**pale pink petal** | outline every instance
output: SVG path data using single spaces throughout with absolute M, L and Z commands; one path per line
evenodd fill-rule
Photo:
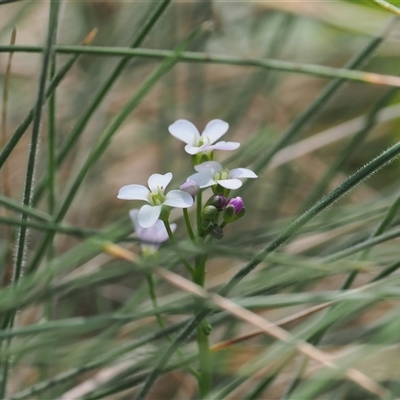
M 229 127 L 229 124 L 219 119 L 215 119 L 215 120 L 210 121 L 206 126 L 201 136 L 203 137 L 205 142 L 209 141 L 208 142 L 208 144 L 212 144 L 216 141 L 226 133 Z
M 176 121 L 171 125 L 170 125 L 168 129 L 171 135 L 187 144 L 191 144 L 195 143 L 196 139 L 200 137 L 200 135 L 197 129 L 194 124 L 189 121 L 182 119 Z
M 128 185 L 123 187 L 120 189 L 117 197 L 120 199 L 127 200 L 143 200 L 148 202 L 148 197 L 149 191 L 145 186 L 134 184 L 130 185 Z
M 158 191 L 158 187 L 165 191 L 166 186 L 169 184 L 172 179 L 173 175 L 169 172 L 164 175 L 159 174 L 155 174 L 151 175 L 148 181 L 148 183 L 149 187 L 152 192 L 157 191 Z
M 194 167 L 197 172 L 199 172 L 207 174 L 210 176 L 214 176 L 214 174 L 223 169 L 221 164 L 215 161 L 206 161 Z
M 254 172 L 249 169 L 243 168 L 238 168 L 230 170 L 229 177 L 230 178 L 257 178 L 257 176 Z
M 188 144 L 185 146 L 185 150 L 188 154 L 193 155 L 198 153 L 204 151 L 203 149 L 204 145 L 200 147 L 194 146 L 190 144 Z
M 161 220 L 157 220 L 153 225 L 148 228 L 144 228 L 141 236 L 140 239 L 148 243 L 161 243 L 166 240 L 168 239 L 168 234 L 165 227 L 163 222 Z
M 237 189 L 242 186 L 242 182 L 238 179 L 226 179 L 224 180 L 217 180 L 217 183 L 223 187 L 229 189 L 233 189 L 231 190 Z
M 138 216 L 138 221 L 139 225 L 143 228 L 148 228 L 154 224 L 156 222 L 160 215 L 161 211 L 161 205 L 157 206 L 144 205 L 139 211 Z
M 154 229 L 153 235 L 153 239 L 148 239 L 153 241 L 153 243 L 157 243 L 160 244 L 168 240 L 169 238 L 168 233 L 163 222 L 161 220 L 157 220 L 155 224 L 150 228 L 148 229 Z M 177 225 L 173 223 L 170 226 L 172 232 L 176 231 Z
M 133 209 L 129 211 L 129 213 L 134 229 L 134 230 L 140 240 L 142 232 L 144 229 L 139 224 L 138 220 L 138 216 L 139 210 L 137 209 Z
M 211 174 L 207 173 L 197 173 L 192 175 L 187 179 L 190 180 L 191 180 L 195 182 L 199 185 L 200 188 L 205 188 L 213 185 L 217 183 L 216 182 L 215 179 L 214 181 Z
M 228 142 L 222 141 L 210 146 L 209 145 L 209 150 L 223 150 L 228 151 L 235 150 L 240 147 L 240 143 L 236 142 Z
M 193 199 L 191 195 L 181 190 L 172 190 L 166 195 L 165 199 L 164 204 L 172 207 L 185 208 L 191 207 L 193 204 Z
M 155 243 L 162 243 L 168 240 L 169 238 L 167 231 L 164 224 L 161 220 L 158 220 L 150 229 L 154 228 L 153 237 L 151 240 Z M 172 225 L 175 225 L 175 229 L 176 228 L 176 224 L 171 224 L 171 228 L 172 232 Z

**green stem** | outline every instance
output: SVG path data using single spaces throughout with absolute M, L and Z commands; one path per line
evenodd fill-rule
M 200 237 L 202 233 L 201 224 L 202 205 L 202 194 L 201 189 L 197 195 L 196 206 L 196 219 L 198 236 Z
M 205 398 L 210 392 L 212 387 L 211 358 L 210 357 L 209 342 L 208 335 L 205 330 L 208 329 L 207 324 L 204 319 L 197 328 L 197 341 L 198 345 L 199 357 L 200 373 L 198 379 L 199 391 L 199 395 L 201 399 Z
M 200 373 L 198 379 L 199 395 L 201 399 L 206 397 L 210 393 L 212 386 L 211 360 L 210 355 L 208 334 L 209 328 L 205 319 L 197 327 L 197 339 L 199 355 L 199 361 Z M 193 276 L 193 282 L 204 288 L 205 281 L 207 256 L 200 255 L 196 257 L 195 272 Z M 203 303 L 202 299 L 194 298 L 196 312 L 201 312 Z
M 183 208 L 183 213 L 186 226 L 189 236 L 192 242 L 196 241 L 195 240 L 195 237 L 191 224 L 189 217 L 187 208 Z
M 169 223 L 168 220 L 164 220 L 163 222 L 167 231 L 168 235 L 176 250 L 178 256 L 185 267 L 190 273 L 192 277 L 194 273 L 195 273 L 195 271 L 191 266 L 188 261 L 184 258 L 178 248 L 177 243 L 174 236 Z

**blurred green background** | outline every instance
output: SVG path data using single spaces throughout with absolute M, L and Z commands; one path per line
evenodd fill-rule
M 152 173 L 174 173 L 172 186 L 177 187 L 193 172 L 189 156 L 183 152 L 183 144 L 168 134 L 168 126 L 181 117 L 190 120 L 202 131 L 207 122 L 218 117 L 231 125 L 224 139 L 243 143 L 237 153 L 217 155 L 231 167 L 256 167 L 259 178 L 247 184 L 241 194 L 248 210 L 244 219 L 226 229 L 224 239 L 215 244 L 208 268 L 207 288 L 217 289 L 295 218 L 349 176 L 399 140 L 399 96 L 396 88 L 344 80 L 324 101 L 321 96 L 336 77 L 322 78 L 309 73 L 208 61 L 208 55 L 247 60 L 280 60 L 298 64 L 311 64 L 341 68 L 373 42 L 380 33 L 383 37 L 355 69 L 396 76 L 400 73 L 400 24 L 387 12 L 365 1 L 203 1 L 171 2 L 138 47 L 155 50 L 173 50 L 205 22 L 212 22 L 212 28 L 197 36 L 184 50 L 203 54 L 204 63 L 179 59 L 167 73 L 160 75 L 121 122 L 99 156 L 93 161 L 61 222 L 77 229 L 74 234 L 57 234 L 38 257 L 47 229 L 32 229 L 25 245 L 24 270 L 16 295 L 10 288 L 10 275 L 16 250 L 17 212 L 2 200 L 0 234 L 3 288 L 0 292 L 0 313 L 19 309 L 13 331 L 31 325 L 38 331 L 17 333 L 10 343 L 4 337 L 0 361 L 11 363 L 6 393 L 9 398 L 70 399 L 130 399 L 169 342 L 164 337 L 91 366 L 93 360 L 158 330 L 143 275 L 130 269 L 130 264 L 105 255 L 85 237 L 103 230 L 102 236 L 139 252 L 128 218 L 128 210 L 140 204 L 117 200 L 118 188 L 132 183 L 145 184 Z M 357 188 L 308 224 L 298 236 L 269 258 L 232 291 L 233 298 L 255 300 L 249 307 L 274 322 L 337 296 L 343 280 L 353 275 L 353 287 L 364 285 L 384 271 L 393 276 L 369 295 L 342 301 L 333 311 L 301 318 L 285 328 L 335 357 L 341 366 L 354 365 L 399 396 L 400 390 L 396 373 L 399 367 L 397 265 L 398 239 L 373 247 L 372 251 L 328 263 L 326 257 L 370 238 L 398 197 L 398 164 L 397 160 L 360 184 Z M 130 58 L 83 127 L 55 172 L 54 184 L 37 193 L 49 171 L 49 132 L 53 132 L 55 155 L 61 152 L 122 56 L 81 54 L 57 88 L 53 111 L 43 105 L 34 178 L 34 209 L 56 216 L 74 181 L 112 122 L 162 62 L 161 51 L 155 58 L 143 54 Z M 367 399 L 369 394 L 350 381 L 327 374 L 317 362 L 306 363 L 299 354 L 280 365 L 291 350 L 262 335 L 232 346 L 215 356 L 214 398 Z M 2 150 L 35 105 L 43 56 L 40 50 L 47 38 L 50 2 L 19 1 L 0 5 L 0 91 L 8 90 L 8 99 L 2 98 L 3 122 L 1 133 Z M 91 45 L 107 49 L 128 48 L 158 1 L 68 1 L 60 3 L 53 65 L 56 72 L 71 59 L 67 46 L 77 46 L 95 27 L 98 31 Z M 1 168 L 1 195 L 19 205 L 23 194 L 32 127 L 28 128 Z M 159 378 L 148 399 L 196 399 L 196 383 L 186 369 L 190 360 Z M 191 315 L 191 297 L 158 280 L 157 285 L 160 306 L 173 307 L 164 313 L 168 325 L 182 321 Z M 228 316 L 213 315 L 212 345 L 254 329 Z M 25 46 L 14 53 L 8 79 L 6 73 L 10 51 L 6 49 L 15 26 L 17 46 Z M 178 225 L 177 236 L 185 250 L 185 233 L 180 213 L 172 213 Z M 388 228 L 395 230 L 400 222 L 394 209 Z M 192 340 L 182 346 L 183 354 L 195 354 Z M 59 378 L 65 371 L 74 371 L 68 380 Z M 276 147 L 292 128 L 291 138 Z M 165 261 L 172 251 L 165 245 Z M 186 275 L 179 264 L 172 269 Z M 272 150 L 269 165 L 262 164 Z M 276 306 L 267 303 L 276 296 Z

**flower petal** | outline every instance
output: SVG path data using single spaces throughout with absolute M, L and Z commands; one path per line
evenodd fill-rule
M 161 205 L 157 206 L 144 205 L 139 211 L 138 216 L 138 221 L 139 225 L 143 228 L 148 228 L 154 224 L 156 222 L 160 215 L 161 211 Z
M 198 184 L 194 181 L 188 180 L 181 185 L 180 186 L 180 190 L 181 190 L 191 195 L 192 198 L 195 198 L 198 193 L 200 188 Z
M 231 190 L 237 189 L 242 186 L 242 182 L 238 179 L 227 179 L 223 180 L 217 180 L 217 183 L 221 185 L 223 187 L 229 189 L 233 189 Z
M 155 244 L 153 243 L 162 243 L 164 240 L 168 239 L 168 235 L 165 227 L 162 221 L 161 220 L 157 220 L 153 225 L 147 228 L 142 228 L 143 230 L 142 235 L 140 238 L 143 242 Z M 158 240 L 159 232 L 165 233 L 166 238 L 163 240 Z M 162 238 L 162 233 L 161 236 Z
M 230 170 L 229 177 L 230 178 L 256 178 L 258 177 L 254 172 L 249 169 L 243 168 L 238 168 Z
M 169 238 L 167 231 L 164 224 L 161 220 L 157 220 L 155 224 L 150 228 L 148 228 L 152 230 L 152 238 L 147 239 L 154 243 L 162 243 L 168 240 Z M 175 225 L 175 230 L 176 228 L 176 224 L 171 224 L 171 229 L 173 232 L 172 225 Z
M 240 148 L 240 143 L 236 142 L 228 142 L 222 141 L 210 146 L 209 145 L 209 149 L 216 150 L 223 150 L 227 151 L 236 150 L 239 146 Z
M 149 191 L 146 187 L 142 185 L 132 184 L 133 185 L 128 185 L 123 187 L 120 189 L 117 197 L 120 199 L 127 200 L 143 200 L 148 202 L 148 197 Z
M 206 126 L 201 136 L 205 139 L 207 138 L 208 143 L 211 144 L 218 140 L 218 139 L 226 133 L 229 127 L 229 124 L 219 119 L 215 119 L 215 120 L 210 121 Z
M 139 210 L 137 209 L 133 209 L 129 211 L 129 215 L 131 219 L 134 229 L 134 230 L 137 235 L 140 240 L 143 228 L 139 224 L 138 220 L 138 216 Z
M 200 147 L 194 146 L 190 144 L 188 144 L 185 146 L 185 150 L 188 154 L 193 155 L 201 152 L 205 150 L 203 150 L 204 145 Z
M 168 129 L 172 136 L 188 144 L 193 144 L 198 137 L 200 137 L 199 131 L 197 129 L 194 124 L 189 121 L 182 119 L 176 121 L 171 125 L 170 125 Z
M 149 237 L 148 240 L 150 242 L 160 244 L 168 240 L 169 236 L 164 224 L 162 220 L 157 220 L 155 224 L 151 227 L 148 229 L 152 231 L 152 237 Z M 172 223 L 170 226 L 172 233 L 176 230 L 177 226 L 176 224 Z
M 166 195 L 165 199 L 164 204 L 172 207 L 185 208 L 191 207 L 193 204 L 193 199 L 191 195 L 181 190 L 172 190 Z
M 214 176 L 214 174 L 223 169 L 221 164 L 215 161 L 207 161 L 197 165 L 194 167 L 197 172 L 201 172 L 202 173 L 207 174 L 210 176 Z
M 208 173 L 197 173 L 192 175 L 187 179 L 190 180 L 191 180 L 195 182 L 199 185 L 200 188 L 205 188 L 213 185 L 217 183 L 216 182 L 213 178 L 212 180 L 212 175 Z
M 149 177 L 148 183 L 149 187 L 152 192 L 157 191 L 159 187 L 160 188 L 164 191 L 165 189 L 172 179 L 173 175 L 169 172 L 164 175 L 158 174 L 154 174 Z

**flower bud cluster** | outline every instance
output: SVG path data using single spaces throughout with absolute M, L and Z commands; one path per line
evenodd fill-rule
M 209 234 L 216 239 L 221 239 L 223 236 L 223 228 L 226 224 L 234 222 L 241 218 L 245 213 L 244 203 L 241 197 L 237 197 L 229 200 L 223 195 L 217 194 L 210 197 L 202 211 L 201 218 L 201 228 L 204 236 Z M 223 222 L 219 225 L 218 220 L 221 213 L 223 217 Z

